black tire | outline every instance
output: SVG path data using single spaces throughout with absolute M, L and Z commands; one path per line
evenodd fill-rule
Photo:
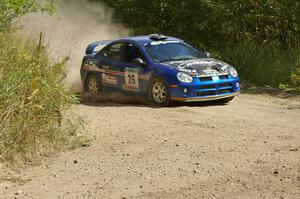
M 171 105 L 172 102 L 170 98 L 170 93 L 168 85 L 163 79 L 159 78 L 153 78 L 149 86 L 149 98 L 152 103 L 159 106 L 165 107 Z
M 233 97 L 230 97 L 226 98 L 217 100 L 217 102 L 224 104 L 228 104 L 230 102 L 235 98 Z
M 85 92 L 87 92 L 89 94 L 98 94 L 102 92 L 102 84 L 100 82 L 99 77 L 98 79 L 97 75 L 93 74 L 89 74 L 86 80 L 85 85 Z

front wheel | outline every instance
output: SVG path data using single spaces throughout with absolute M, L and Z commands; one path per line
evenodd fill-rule
M 157 105 L 162 106 L 168 106 L 171 104 L 169 88 L 168 87 L 164 80 L 163 80 L 159 78 L 154 78 L 151 83 L 149 89 L 149 96 L 152 102 Z

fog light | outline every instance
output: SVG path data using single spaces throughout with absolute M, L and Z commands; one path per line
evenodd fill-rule
M 236 83 L 236 87 L 240 87 L 240 84 L 238 83 Z
M 188 88 L 184 88 L 183 91 L 186 95 L 189 91 Z

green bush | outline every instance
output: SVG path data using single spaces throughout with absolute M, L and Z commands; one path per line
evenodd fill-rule
M 291 77 L 291 87 L 295 89 L 294 90 L 299 93 L 300 93 L 300 63 L 298 66 L 292 74 Z
M 280 88 L 285 91 L 290 92 L 295 92 L 300 93 L 300 57 L 298 57 L 298 60 L 297 60 L 294 68 L 290 76 L 290 83 L 288 84 L 280 84 Z
M 31 157 L 36 154 L 47 152 L 51 149 L 59 147 L 70 141 L 70 126 L 61 125 L 62 118 L 61 112 L 77 101 L 72 93 L 64 88 L 60 80 L 61 71 L 64 63 L 56 64 L 49 63 L 45 51 L 32 43 L 24 43 L 8 36 L 0 33 L 0 133 L 0 155 L 2 158 L 9 159 L 13 158 L 16 154 L 21 157 Z
M 216 52 L 222 59 L 236 67 L 241 77 L 242 81 L 249 83 L 255 84 L 259 86 L 270 86 L 278 88 L 281 83 L 291 83 L 290 74 L 296 69 L 300 51 L 296 48 L 288 50 L 283 49 L 279 48 L 274 45 L 264 44 L 259 45 L 248 42 L 238 44 L 234 45 L 227 44 L 223 49 Z

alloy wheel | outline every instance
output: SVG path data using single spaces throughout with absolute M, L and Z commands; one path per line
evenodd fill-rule
M 160 104 L 165 102 L 167 97 L 167 89 L 165 85 L 161 82 L 158 82 L 154 83 L 152 90 L 152 96 L 155 101 L 156 102 Z

